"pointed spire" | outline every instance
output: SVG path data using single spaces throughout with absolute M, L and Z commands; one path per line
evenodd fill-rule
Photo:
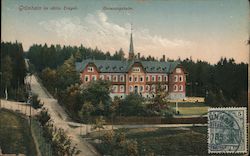
M 129 60 L 132 60 L 134 57 L 134 51 L 133 40 L 132 29 L 133 31 L 132 25 L 131 23 L 131 32 L 130 41 L 129 54 Z

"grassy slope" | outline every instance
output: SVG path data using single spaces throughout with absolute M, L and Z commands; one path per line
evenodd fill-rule
M 194 127 L 190 129 L 188 128 L 179 129 L 181 128 L 142 128 L 130 129 L 126 129 L 122 130 L 126 133 L 126 138 L 137 140 L 139 146 L 139 150 L 142 155 L 146 155 L 148 153 L 153 152 L 157 155 L 208 155 L 207 152 L 207 127 Z M 98 133 L 94 133 L 90 134 L 90 137 L 97 138 L 98 138 Z M 105 154 L 105 151 L 100 151 L 100 152 Z
M 5 153 L 23 153 L 23 154 L 32 156 L 36 155 L 36 150 L 34 142 L 30 133 L 29 125 L 27 120 L 19 115 L 13 112 L 1 109 L 0 112 L 0 147 L 2 148 L 2 152 Z

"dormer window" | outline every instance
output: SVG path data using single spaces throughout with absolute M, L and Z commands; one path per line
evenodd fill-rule
M 134 72 L 140 72 L 140 68 L 139 67 L 135 67 L 131 70 Z
M 100 64 L 99 69 L 102 69 L 104 67 L 101 65 Z
M 92 67 L 88 67 L 87 70 L 89 72 L 94 72 L 94 68 Z
M 176 68 L 176 73 L 181 73 L 181 68 Z

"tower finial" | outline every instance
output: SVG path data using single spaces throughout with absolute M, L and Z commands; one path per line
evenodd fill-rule
M 132 22 L 131 25 L 131 33 L 132 35 L 133 26 Z
M 131 31 L 130 42 L 129 55 L 129 60 L 135 59 L 134 58 L 134 52 L 133 39 L 132 32 L 133 28 L 132 27 L 132 22 L 131 25 Z

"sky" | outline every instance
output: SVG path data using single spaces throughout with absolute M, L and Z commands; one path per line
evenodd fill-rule
M 88 47 L 95 48 L 112 53 L 122 48 L 127 56 L 128 54 L 131 29 L 131 23 L 132 27 L 135 54 L 140 53 L 145 56 L 149 55 L 161 58 L 163 54 L 168 58 L 175 59 L 179 58 L 183 59 L 192 57 L 193 60 L 203 60 L 211 63 L 215 63 L 222 57 L 233 58 L 238 62 L 248 62 L 249 49 L 247 42 L 249 35 L 249 7 L 248 0 L 145 0 L 42 0 L 2 0 L 1 41 L 17 41 L 22 43 L 26 52 L 32 44 L 54 44 L 83 46 Z

